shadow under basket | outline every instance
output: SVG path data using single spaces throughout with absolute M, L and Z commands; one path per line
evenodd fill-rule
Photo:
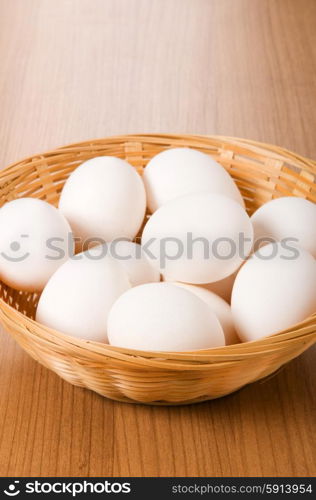
M 316 314 L 296 325 L 273 336 L 252 342 L 201 351 L 178 353 L 157 353 L 122 349 L 98 343 L 79 340 L 54 331 L 34 321 L 38 295 L 17 291 L 0 283 L 0 319 L 5 328 L 32 357 L 74 385 L 88 388 L 108 398 L 128 402 L 154 404 L 184 404 L 198 402 L 227 395 L 246 385 L 269 375 L 312 345 L 316 339 Z M 10 200 L 26 196 L 36 197 L 57 205 L 62 187 L 70 173 L 83 161 L 100 155 L 111 155 L 125 159 L 134 166 L 140 174 L 147 163 L 154 155 L 167 148 L 185 146 L 197 149 L 210 155 L 222 165 L 235 180 L 244 198 L 249 215 L 268 200 L 283 196 L 300 196 L 316 203 L 315 162 L 278 147 L 238 138 L 182 135 L 130 135 L 88 141 L 64 147 L 17 162 L 0 172 L 0 187 L 1 205 Z

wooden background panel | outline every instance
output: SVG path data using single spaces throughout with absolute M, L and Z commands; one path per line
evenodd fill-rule
M 279 144 L 316 159 L 315 130 L 316 68 L 316 2 L 312 0 L 30 0 L 0 0 L 0 165 L 4 166 L 25 156 L 71 142 L 109 135 L 142 132 L 199 133 L 233 135 Z M 228 397 L 194 406 L 163 408 L 126 405 L 106 400 L 85 390 L 72 387 L 30 359 L 5 333 L 0 334 L 0 475 L 133 475 L 209 475 L 220 476 L 279 475 L 315 475 L 315 349 L 311 349 L 272 378 L 248 387 Z

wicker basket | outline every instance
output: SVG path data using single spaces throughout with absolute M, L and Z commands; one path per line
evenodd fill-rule
M 16 291 L 0 283 L 0 318 L 5 328 L 31 356 L 72 384 L 90 389 L 102 395 L 115 400 L 153 404 L 182 404 L 198 402 L 227 395 L 247 384 L 267 376 L 311 346 L 316 341 L 316 314 L 297 325 L 273 336 L 253 342 L 189 353 L 157 353 L 127 350 L 72 338 L 43 326 L 33 320 L 39 295 Z M 0 173 L 0 186 L 1 204 L 18 197 L 27 196 L 38 197 L 56 205 L 63 185 L 72 170 L 85 160 L 99 155 L 113 155 L 125 159 L 135 166 L 140 173 L 151 157 L 167 147 L 188 146 L 210 154 L 224 166 L 236 181 L 250 214 L 267 200 L 285 195 L 301 196 L 316 203 L 315 173 L 316 169 L 315 163 L 281 148 L 242 139 L 222 137 L 164 135 L 137 135 L 115 137 L 79 143 L 26 159 L 11 166 Z

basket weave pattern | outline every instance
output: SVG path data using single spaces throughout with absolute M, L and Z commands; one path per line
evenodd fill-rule
M 140 402 L 150 404 L 181 404 L 197 402 L 223 396 L 272 373 L 312 345 L 316 339 L 316 313 L 297 325 L 271 337 L 248 343 L 189 353 L 157 353 L 127 350 L 92 342 L 82 341 L 52 330 L 34 321 L 38 295 L 14 290 L 0 282 L 0 319 L 5 328 L 32 357 L 74 385 L 85 387 L 111 399 L 129 402 Z M 80 163 L 95 156 L 110 155 L 125 159 L 133 165 L 140 174 L 150 158 L 166 148 L 182 146 L 191 147 L 211 155 L 222 164 L 235 180 L 244 198 L 249 214 L 264 203 L 273 198 L 290 195 L 298 196 L 316 202 L 316 189 L 315 184 L 316 164 L 312 161 L 278 147 L 246 140 L 224 137 L 162 135 L 137 135 L 115 137 L 79 143 L 25 159 L 0 172 L 0 204 L 24 196 L 37 197 L 56 205 L 63 185 L 69 175 Z

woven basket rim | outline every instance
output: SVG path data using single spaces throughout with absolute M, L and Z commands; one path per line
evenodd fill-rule
M 259 351 L 263 354 L 272 351 L 276 352 L 277 348 L 283 349 L 283 344 L 293 342 L 293 335 L 291 331 L 294 327 L 297 333 L 296 337 L 304 337 L 309 336 L 316 341 L 315 325 L 316 317 L 316 312 L 303 321 L 273 335 L 256 340 L 247 342 L 202 350 L 176 352 L 164 351 L 152 351 L 138 350 L 122 348 L 99 342 L 85 340 L 70 336 L 56 330 L 47 327 L 28 317 L 8 304 L 0 297 L 0 308 L 4 314 L 7 311 L 13 312 L 17 319 L 25 324 L 29 335 L 34 335 L 30 328 L 27 328 L 27 324 L 40 327 L 42 340 L 46 344 L 58 342 L 62 347 L 71 349 L 72 353 L 76 348 L 81 355 L 86 351 L 102 357 L 107 356 L 123 361 L 136 360 L 141 364 L 145 364 L 148 360 L 152 367 L 154 362 L 157 367 L 165 367 L 166 362 L 177 362 L 177 364 L 170 369 L 191 369 L 199 364 L 204 368 L 209 364 L 211 365 L 214 361 L 219 362 L 228 362 L 239 357 L 256 357 Z M 181 362 L 186 363 L 183 366 Z
M 298 162 L 302 164 L 311 166 L 316 176 L 316 161 L 311 158 L 300 155 L 285 147 L 263 142 L 243 138 L 236 136 L 231 136 L 199 134 L 184 134 L 140 133 L 138 134 L 125 134 L 102 137 L 69 143 L 63 146 L 58 146 L 54 149 L 50 149 L 45 152 L 38 152 L 24 157 L 11 163 L 0 170 L 0 183 L 4 173 L 15 167 L 30 161 L 35 158 L 40 158 L 56 154 L 56 152 L 64 152 L 75 147 L 82 147 L 83 145 L 96 144 L 105 140 L 112 142 L 120 142 L 124 139 L 130 140 L 131 142 L 151 139 L 154 142 L 158 143 L 162 140 L 171 139 L 178 139 L 183 142 L 189 139 L 195 138 L 198 140 L 220 140 L 225 144 L 240 143 L 246 146 L 252 146 L 263 152 L 269 152 L 275 159 L 284 159 L 285 155 L 288 159 L 290 164 L 294 165 Z M 297 161 L 292 161 L 294 157 Z

